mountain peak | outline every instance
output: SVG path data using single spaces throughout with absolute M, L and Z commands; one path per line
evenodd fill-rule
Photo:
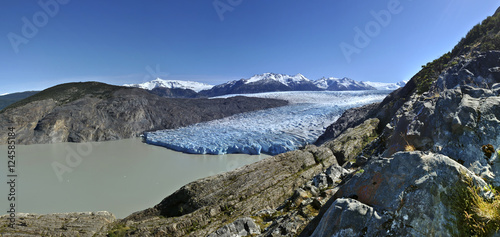
M 292 83 L 308 82 L 310 80 L 306 78 L 306 77 L 299 73 L 294 76 L 286 75 L 288 74 L 267 73 L 262 73 L 264 74 L 256 75 L 252 76 L 251 78 L 247 79 L 246 83 L 253 83 L 264 80 L 271 80 L 276 81 L 288 86 Z
M 174 88 L 185 89 L 193 90 L 193 91 L 197 92 L 210 89 L 214 86 L 203 83 L 193 81 L 171 80 L 166 80 L 159 78 L 157 78 L 151 81 L 139 84 L 126 84 L 123 86 L 130 87 L 136 87 L 148 90 L 151 90 L 158 87 L 174 89 Z

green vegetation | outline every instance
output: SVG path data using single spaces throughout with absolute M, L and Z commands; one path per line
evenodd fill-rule
M 359 170 L 354 174 L 362 174 L 366 171 L 363 169 L 361 169 Z
M 422 70 L 415 75 L 412 79 L 416 82 L 417 92 L 420 94 L 426 92 L 430 89 L 430 85 L 436 80 L 443 70 L 458 63 L 456 57 L 463 55 L 468 56 L 472 50 L 486 51 L 491 50 L 500 50 L 500 7 L 494 15 L 487 18 L 482 23 L 478 24 L 471 29 L 466 36 L 460 40 L 458 44 L 454 47 L 452 51 L 445 54 L 439 58 L 422 66 Z
M 123 224 L 117 224 L 108 232 L 107 236 L 110 237 L 121 237 L 126 236 L 126 235 L 129 231 L 133 231 L 134 230 L 130 227 Z
M 51 99 L 55 100 L 58 105 L 66 104 L 84 97 L 87 95 L 94 97 L 103 99 L 110 98 L 113 92 L 124 87 L 115 86 L 97 82 L 83 82 L 79 83 L 70 83 L 58 85 L 47 89 L 25 99 L 16 102 L 8 106 L 0 112 L 0 113 L 5 111 L 9 109 L 16 108 L 27 104 L 32 102 L 44 100 Z
M 490 185 L 486 187 L 486 191 L 491 191 L 495 196 L 490 200 L 481 196 L 481 189 L 474 185 L 474 183 L 471 177 L 464 173 L 462 176 L 462 181 L 455 188 L 453 195 L 450 197 L 452 210 L 457 218 L 456 225 L 461 236 L 490 236 L 500 229 L 500 199 L 498 190 Z

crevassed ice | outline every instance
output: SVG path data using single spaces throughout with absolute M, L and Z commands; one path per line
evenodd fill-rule
M 380 101 L 387 95 L 389 91 L 351 91 L 347 92 L 279 92 L 244 95 L 256 97 L 284 99 L 290 101 L 290 105 L 282 107 L 240 114 L 218 120 L 196 124 L 186 127 L 145 133 L 145 138 L 147 143 L 166 147 L 178 151 L 197 154 L 217 154 L 236 153 L 257 154 L 264 153 L 274 155 L 293 150 L 314 142 L 324 132 L 325 128 L 339 118 L 346 109 Z

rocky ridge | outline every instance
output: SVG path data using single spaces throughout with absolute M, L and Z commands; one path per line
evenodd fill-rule
M 49 214 L 43 215 L 18 213 L 16 221 L 17 228 L 13 229 L 6 227 L 10 223 L 6 215 L 0 217 L 0 236 L 22 236 L 26 237 L 37 236 L 79 236 L 83 237 L 104 236 L 111 230 L 111 225 L 116 219 L 114 215 L 105 211 L 99 212 L 60 213 Z
M 348 178 L 317 216 L 300 236 L 356 236 L 360 235 L 373 236 L 383 235 L 402 236 L 455 236 L 467 233 L 482 233 L 475 229 L 461 229 L 460 224 L 464 210 L 457 210 L 455 202 L 467 202 L 461 199 L 456 187 L 464 186 L 464 180 L 470 179 L 479 190 L 486 190 L 481 194 L 484 199 L 493 199 L 496 194 L 492 187 L 498 186 L 499 182 L 498 176 L 499 166 L 496 149 L 500 146 L 498 139 L 500 132 L 499 108 L 500 102 L 500 77 L 496 69 L 500 64 L 500 51 L 491 51 L 482 53 L 476 52 L 466 57 L 462 57 L 451 67 L 442 73 L 437 81 L 431 85 L 430 90 L 422 94 L 414 94 L 401 106 L 376 140 L 364 150 L 361 157 L 369 157 L 367 164 L 353 178 Z M 489 145 L 493 146 L 493 152 L 488 154 L 483 147 Z

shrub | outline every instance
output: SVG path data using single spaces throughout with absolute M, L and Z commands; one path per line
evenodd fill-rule
M 475 186 L 473 180 L 466 174 L 462 174 L 462 182 L 456 186 L 453 194 L 450 198 L 452 199 L 452 209 L 455 213 L 456 218 L 456 225 L 460 233 L 460 236 L 489 236 L 496 232 L 500 229 L 500 199 L 497 190 L 491 186 L 489 187 L 494 195 L 493 199 L 489 200 L 481 196 L 481 189 Z

